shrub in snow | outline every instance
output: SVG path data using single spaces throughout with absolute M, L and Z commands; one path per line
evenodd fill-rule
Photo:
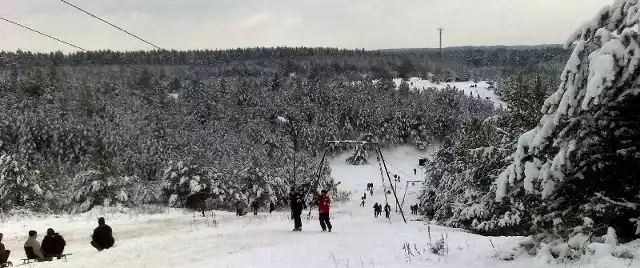
M 162 178 L 162 186 L 163 196 L 168 205 L 175 207 L 200 208 L 202 203 L 205 201 L 210 190 L 210 182 L 209 173 L 197 166 L 186 164 L 182 162 L 172 163 L 163 171 Z
M 548 98 L 542 108 L 543 115 L 537 127 L 520 136 L 510 165 L 504 169 L 496 181 L 496 200 L 515 199 L 524 200 L 513 195 L 523 189 L 529 194 L 525 196 L 531 200 L 539 199 L 539 205 L 530 202 L 527 207 L 534 211 L 534 229 L 551 237 L 560 237 L 568 239 L 573 229 L 583 217 L 589 217 L 595 222 L 594 233 L 600 235 L 606 234 L 608 225 L 617 231 L 619 240 L 628 241 L 636 237 L 637 223 L 630 220 L 639 217 L 640 195 L 640 186 L 637 182 L 637 176 L 640 172 L 640 151 L 640 116 L 637 112 L 639 101 L 640 74 L 637 70 L 640 59 L 640 37 L 636 29 L 637 18 L 640 14 L 640 2 L 633 0 L 620 0 L 602 10 L 574 34 L 567 44 L 574 44 L 573 52 L 561 76 L 561 83 L 557 91 Z
M 9 155 L 5 154 L 0 156 L 0 208 L 4 211 L 9 211 L 13 209 L 25 209 L 36 210 L 46 208 L 47 202 L 45 199 L 45 194 L 41 186 L 43 182 L 39 171 L 31 169 L 22 163 L 13 155 Z
M 108 207 L 113 206 L 129 206 L 134 203 L 131 197 L 131 189 L 137 179 L 133 177 L 121 176 L 110 174 L 107 169 L 101 168 L 96 169 L 90 169 L 76 174 L 72 179 L 73 184 L 71 192 L 72 212 L 76 213 L 89 211 L 96 206 Z

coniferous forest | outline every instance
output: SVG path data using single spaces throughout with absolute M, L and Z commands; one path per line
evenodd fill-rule
M 619 62 L 615 83 L 607 79 L 600 88 L 581 91 L 589 74 L 587 56 L 601 48 L 600 33 L 585 29 L 568 50 L 558 46 L 519 48 L 499 47 L 447 49 L 443 60 L 437 50 L 423 49 L 367 51 L 320 48 L 255 48 L 215 51 L 98 52 L 35 54 L 24 52 L 0 52 L 0 208 L 4 211 L 20 209 L 41 212 L 85 212 L 96 206 L 137 206 L 155 204 L 194 209 L 205 203 L 214 209 L 230 209 L 238 202 L 275 202 L 281 207 L 292 183 L 308 185 L 314 180 L 320 158 L 329 140 L 375 141 L 387 148 L 406 144 L 422 148 L 430 143 L 442 146 L 424 168 L 425 179 L 420 213 L 442 224 L 491 235 L 537 235 L 545 241 L 585 234 L 603 234 L 613 227 L 623 242 L 640 235 L 638 169 L 638 118 L 633 108 L 638 93 L 630 89 L 637 79 L 629 64 Z M 404 84 L 397 88 L 392 78 L 426 77 L 435 81 L 496 81 L 495 92 L 507 105 L 497 110 L 491 102 L 453 88 L 414 90 Z M 355 152 L 350 163 L 366 164 L 367 147 L 330 147 L 329 153 Z M 331 168 L 326 164 L 321 175 L 322 183 L 331 184 Z M 596 99 L 594 89 L 608 92 Z M 573 99 L 562 95 L 566 91 L 573 91 Z

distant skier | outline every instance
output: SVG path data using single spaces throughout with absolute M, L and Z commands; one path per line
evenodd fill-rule
M 0 233 L 0 267 L 5 267 L 6 264 L 11 253 L 11 251 L 10 250 L 6 250 L 4 244 L 2 243 L 3 235 L 4 234 Z
M 304 198 L 301 192 L 296 190 L 292 185 L 289 198 L 292 215 L 292 217 L 294 220 L 294 227 L 293 231 L 302 231 L 302 224 L 301 215 L 304 208 L 305 204 Z
M 380 205 L 376 202 L 373 207 L 374 211 L 374 218 L 378 218 L 379 214 L 379 207 Z
M 414 175 L 417 175 L 417 171 L 414 167 L 414 171 L 413 169 L 414 172 Z
M 373 189 L 370 190 L 370 195 L 373 196 Z
M 275 205 L 273 201 L 271 201 L 269 207 L 269 213 L 271 214 L 275 209 Z
M 386 218 L 389 218 L 390 216 L 391 208 L 388 203 L 384 206 L 384 210 L 385 212 Z
M 330 233 L 332 229 L 332 225 L 330 221 L 330 207 L 331 201 L 329 197 L 327 196 L 327 192 L 326 190 L 322 190 L 320 196 L 318 200 L 319 216 L 320 225 L 322 229 L 322 231 L 327 231 L 327 227 Z
M 254 215 L 258 215 L 258 211 L 260 206 L 260 204 L 257 199 L 252 202 L 252 207 Z
M 95 228 L 92 236 L 92 240 L 90 244 L 99 251 L 111 248 L 115 244 L 115 240 L 113 236 L 111 227 L 105 223 L 105 219 L 101 216 L 98 220 L 99 226 Z
M 365 205 L 365 200 L 363 196 L 360 206 L 364 207 Z
M 245 214 L 244 210 L 245 206 L 244 201 L 242 200 L 238 200 L 236 203 L 237 216 L 244 216 Z
M 206 217 L 205 213 L 207 208 L 206 202 L 204 199 L 202 201 L 201 199 L 200 208 L 202 214 L 202 217 Z
M 366 200 L 367 196 L 366 191 L 363 195 L 363 199 Z

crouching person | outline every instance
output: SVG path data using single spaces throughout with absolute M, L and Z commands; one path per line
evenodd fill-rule
M 10 256 L 11 252 L 10 250 L 6 250 L 4 244 L 2 243 L 3 235 L 4 234 L 0 233 L 0 267 L 5 267 L 6 263 L 7 264 L 9 256 Z
M 24 246 L 25 252 L 27 256 L 28 259 L 33 259 L 40 262 L 46 260 L 44 254 L 42 253 L 40 244 L 37 240 L 37 232 L 33 230 L 32 230 L 30 231 L 29 232 L 29 237 L 25 243 Z
M 102 216 L 98 220 L 99 225 L 96 229 L 95 227 L 92 237 L 91 245 L 99 251 L 111 248 L 115 244 L 115 240 L 112 234 L 112 230 L 110 226 L 105 224 L 105 220 Z
M 43 254 L 45 258 L 51 258 L 55 257 L 59 260 L 62 256 L 63 252 L 66 245 L 66 242 L 62 236 L 57 233 L 51 228 L 47 229 L 47 234 L 42 241 L 41 248 Z

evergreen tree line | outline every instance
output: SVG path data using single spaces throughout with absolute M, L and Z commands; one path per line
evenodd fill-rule
M 639 100 L 637 63 L 640 58 L 637 33 L 631 30 L 638 8 L 637 1 L 618 1 L 604 9 L 575 33 L 566 47 L 572 47 L 573 52 L 560 76 L 559 85 L 553 85 L 557 78 L 522 76 L 514 76 L 504 81 L 497 91 L 509 108 L 485 120 L 472 120 L 464 124 L 459 133 L 445 144 L 426 167 L 427 178 L 422 196 L 423 213 L 444 224 L 469 229 L 479 233 L 498 235 L 520 235 L 531 236 L 539 243 L 541 254 L 552 256 L 560 260 L 572 259 L 589 252 L 589 243 L 605 243 L 615 257 L 629 257 L 627 248 L 617 246 L 617 242 L 627 242 L 640 237 L 640 185 L 638 180 L 640 129 L 637 107 Z
M 26 209 L 37 211 L 85 211 L 97 206 L 158 204 L 197 209 L 204 203 L 213 208 L 229 209 L 239 201 L 249 203 L 257 200 L 265 204 L 272 200 L 282 206 L 295 172 L 297 184 L 316 186 L 319 156 L 326 147 L 324 141 L 346 139 L 376 141 L 388 146 L 407 143 L 421 146 L 455 132 L 466 121 L 489 116 L 495 113 L 492 103 L 475 96 L 467 96 L 455 89 L 417 91 L 408 89 L 406 83 L 398 89 L 391 79 L 368 80 L 361 75 L 369 69 L 344 70 L 326 73 L 320 68 L 305 66 L 304 71 L 287 70 L 286 64 L 272 68 L 258 68 L 241 64 L 222 64 L 214 66 L 128 65 L 49 65 L 45 67 L 12 65 L 0 71 L 0 203 L 3 210 Z M 324 165 L 319 186 L 331 182 L 329 165 Z M 330 148 L 331 153 L 340 153 L 350 148 Z M 286 123 L 279 121 L 278 117 L 287 118 Z M 339 57 L 330 61 L 340 62 Z

